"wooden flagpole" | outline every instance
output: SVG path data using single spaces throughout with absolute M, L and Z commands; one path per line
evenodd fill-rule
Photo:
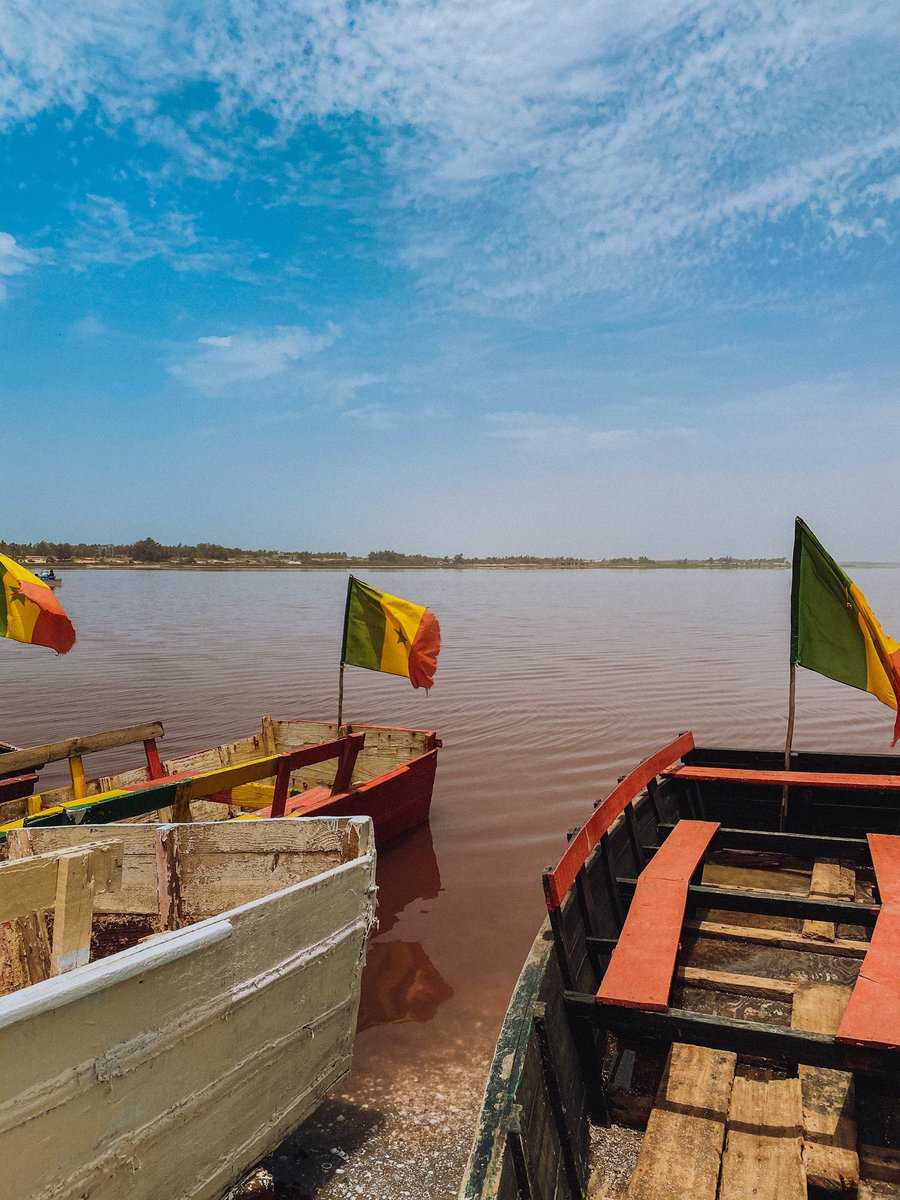
M 343 626 L 339 680 L 337 727 L 337 736 L 340 737 L 343 714 L 344 683 L 345 659 L 351 595 L 355 577 L 349 575 L 348 579 Z
M 791 768 L 791 756 L 794 726 L 795 710 L 796 678 L 796 662 L 790 662 L 789 706 L 784 761 L 784 769 L 788 772 Z M 785 785 L 783 790 L 780 820 L 780 831 L 784 833 L 788 812 L 789 785 Z

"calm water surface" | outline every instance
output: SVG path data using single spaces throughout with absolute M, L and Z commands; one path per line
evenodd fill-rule
M 443 1061 L 449 1052 L 482 1074 L 517 973 L 543 913 L 540 873 L 563 850 L 565 830 L 583 819 L 619 776 L 652 750 L 688 728 L 699 743 L 775 747 L 783 745 L 787 688 L 788 571 L 432 571 L 371 573 L 372 584 L 434 608 L 441 620 L 444 643 L 435 687 L 428 698 L 400 679 L 348 668 L 344 714 L 348 720 L 436 728 L 443 739 L 430 825 L 381 857 L 381 929 L 367 974 L 353 1083 L 368 1095 L 414 1062 Z M 345 575 L 340 573 L 210 572 L 68 571 L 60 595 L 78 630 L 78 646 L 66 657 L 0 640 L 0 737 L 23 745 L 159 718 L 166 724 L 165 750 L 171 754 L 232 739 L 258 728 L 261 715 L 334 719 Z M 800 671 L 795 748 L 889 753 L 892 714 L 871 697 Z M 900 631 L 900 569 L 854 572 L 887 631 Z

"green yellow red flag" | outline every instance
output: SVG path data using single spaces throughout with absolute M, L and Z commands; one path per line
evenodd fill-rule
M 799 516 L 795 526 L 791 606 L 791 661 L 835 680 L 868 692 L 898 712 L 892 745 L 900 738 L 900 643 L 885 634 L 862 592 L 827 553 Z
M 342 649 L 342 662 L 372 670 L 408 677 L 415 688 L 432 686 L 440 647 L 440 628 L 436 616 L 428 609 L 374 588 L 350 575 L 349 579 Z
M 4 555 L 0 553 L 0 635 L 20 642 L 46 646 L 62 654 L 68 652 L 77 640 L 73 625 L 50 587 L 36 576 Z

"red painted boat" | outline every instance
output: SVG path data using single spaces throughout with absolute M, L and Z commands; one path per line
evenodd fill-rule
M 89 821 L 93 823 L 145 817 L 171 819 L 171 809 L 180 809 L 176 819 L 215 819 L 277 815 L 362 815 L 371 817 L 380 846 L 428 820 L 440 740 L 434 731 L 374 726 L 264 718 L 260 733 L 193 753 L 162 758 L 156 742 L 165 732 L 160 722 L 8 752 L 5 764 L 13 784 L 27 772 L 54 762 L 68 762 L 70 780 L 66 785 L 32 795 L 0 791 L 0 832 L 15 826 Z M 84 756 L 143 743 L 143 763 L 133 768 L 87 778 Z

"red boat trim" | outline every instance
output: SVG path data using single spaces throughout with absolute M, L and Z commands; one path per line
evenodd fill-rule
M 544 874 L 544 887 L 548 910 L 552 912 L 559 908 L 581 869 L 603 836 L 616 819 L 650 782 L 692 750 L 695 744 L 692 733 L 687 732 L 641 763 L 628 774 L 599 806 L 571 842 L 555 868 Z

